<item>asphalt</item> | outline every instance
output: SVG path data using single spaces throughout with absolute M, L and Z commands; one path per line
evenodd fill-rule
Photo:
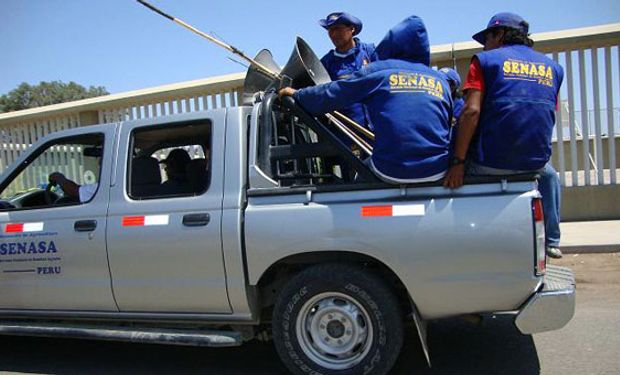
M 609 221 L 566 222 L 561 224 L 561 238 L 560 247 L 563 253 L 567 254 L 582 253 L 605 253 L 620 252 L 620 220 L 611 220 Z

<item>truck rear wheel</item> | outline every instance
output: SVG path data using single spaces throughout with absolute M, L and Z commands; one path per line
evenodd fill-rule
M 280 293 L 273 312 L 273 332 L 276 348 L 282 360 L 294 374 L 336 374 L 340 375 L 357 374 L 386 374 L 391 368 L 399 355 L 403 341 L 403 318 L 397 299 L 381 279 L 359 267 L 334 264 L 326 264 L 312 267 L 295 276 Z

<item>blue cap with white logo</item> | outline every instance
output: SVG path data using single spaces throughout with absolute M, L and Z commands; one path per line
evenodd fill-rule
M 453 84 L 456 88 L 461 86 L 461 79 L 459 75 L 454 69 L 446 67 L 439 69 L 439 73 L 444 76 L 444 77 L 448 82 Z
M 507 12 L 502 12 L 504 13 L 499 13 L 493 16 L 489 22 L 486 29 L 479 32 L 472 36 L 473 39 L 480 43 L 484 45 L 485 43 L 485 36 L 488 31 L 494 28 L 502 27 L 506 27 L 516 29 L 521 31 L 527 35 L 529 31 L 529 27 L 523 18 L 516 14 Z
M 357 18 L 345 12 L 335 12 L 330 14 L 324 19 L 320 19 L 318 22 L 323 28 L 328 29 L 332 26 L 337 24 L 350 25 L 356 28 L 352 35 L 356 35 L 361 32 L 363 25 L 361 21 Z

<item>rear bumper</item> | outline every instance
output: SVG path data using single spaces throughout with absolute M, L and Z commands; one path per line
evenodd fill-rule
M 531 296 L 529 300 L 520 308 L 515 321 L 517 327 L 523 334 L 529 334 L 559 329 L 563 327 L 570 321 L 574 314 L 575 306 L 575 281 L 572 271 L 568 268 L 548 265 L 541 289 Z

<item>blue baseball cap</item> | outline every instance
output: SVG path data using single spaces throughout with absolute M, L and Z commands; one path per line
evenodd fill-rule
M 356 35 L 361 32 L 363 25 L 361 21 L 357 18 L 345 12 L 335 12 L 329 14 L 325 19 L 321 19 L 318 21 L 319 25 L 326 29 L 334 25 L 341 24 L 354 26 L 355 30 L 352 35 Z
M 504 13 L 499 13 L 493 16 L 489 22 L 486 29 L 479 32 L 472 36 L 473 39 L 480 43 L 484 45 L 485 43 L 485 36 L 488 31 L 494 28 L 502 27 L 506 27 L 516 29 L 521 31 L 527 35 L 529 31 L 527 24 L 523 18 L 516 14 L 507 12 L 502 12 Z
M 460 87 L 461 85 L 461 79 L 459 75 L 454 69 L 446 67 L 442 68 L 437 71 L 450 83 L 453 83 L 456 87 Z

